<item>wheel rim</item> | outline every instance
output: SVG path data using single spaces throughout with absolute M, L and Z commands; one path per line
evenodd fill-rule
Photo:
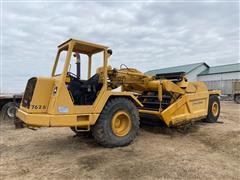
M 217 116 L 219 111 L 219 106 L 217 102 L 214 102 L 212 105 L 212 114 L 215 116 Z
M 121 112 L 118 112 L 113 116 L 112 121 L 112 130 L 115 135 L 120 137 L 124 136 L 128 134 L 132 126 L 130 117 L 129 116 L 126 112 L 125 112 L 119 111 Z
M 12 106 L 13 107 L 9 107 L 7 110 L 7 115 L 11 118 L 13 118 L 14 117 L 16 112 L 16 108 Z

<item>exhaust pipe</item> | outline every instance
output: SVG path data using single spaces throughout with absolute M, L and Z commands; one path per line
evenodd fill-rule
M 76 70 L 77 78 L 80 79 L 80 71 L 81 65 L 80 58 L 80 54 L 78 53 L 76 53 L 72 56 L 76 57 Z

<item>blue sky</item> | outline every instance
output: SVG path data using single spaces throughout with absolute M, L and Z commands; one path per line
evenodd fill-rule
M 57 45 L 70 38 L 74 38 L 107 45 L 114 51 L 110 61 L 111 66 L 119 68 L 120 64 L 125 64 L 129 67 L 134 67 L 144 72 L 153 69 L 204 61 L 210 65 L 218 65 L 230 63 L 235 63 L 239 61 L 239 3 L 232 1 L 191 1 L 168 1 L 164 2 L 150 1 L 143 2 L 129 1 L 122 2 L 118 1 L 112 2 L 108 1 L 100 2 L 94 1 L 88 2 L 66 1 L 61 2 L 31 1 L 13 1 L 9 0 L 2 3 L 1 30 L 2 37 L 1 42 L 1 53 L 2 57 L 1 62 L 1 92 L 19 92 L 24 91 L 27 79 L 33 76 L 49 76 L 50 74 L 57 49 Z

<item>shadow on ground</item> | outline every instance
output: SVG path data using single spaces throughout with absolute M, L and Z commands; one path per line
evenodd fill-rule
M 156 134 L 171 135 L 169 136 L 178 135 L 186 135 L 188 134 L 197 132 L 200 128 L 207 125 L 209 123 L 201 122 L 203 121 L 198 121 L 187 124 L 181 126 L 173 127 L 167 127 L 165 123 L 164 125 L 164 122 L 146 122 L 150 120 L 143 119 L 145 120 L 141 121 L 141 129 L 146 130 L 144 131 L 150 132 Z

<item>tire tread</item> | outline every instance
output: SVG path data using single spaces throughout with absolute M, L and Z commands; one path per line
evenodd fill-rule
M 139 129 L 139 114 L 137 109 L 133 102 L 127 98 L 119 97 L 115 97 L 117 98 L 111 98 L 107 103 L 102 111 L 99 118 L 94 126 L 92 130 L 93 136 L 98 143 L 105 147 L 116 147 L 125 146 L 131 143 L 136 137 L 138 133 Z M 113 137 L 112 129 L 109 129 L 107 125 L 105 124 L 112 120 L 110 115 L 112 111 L 118 109 L 120 105 L 124 105 L 121 107 L 127 106 L 127 109 L 131 109 L 131 113 L 133 117 L 133 121 L 134 125 L 133 130 L 130 131 L 127 138 L 122 140 L 115 140 L 117 139 Z

